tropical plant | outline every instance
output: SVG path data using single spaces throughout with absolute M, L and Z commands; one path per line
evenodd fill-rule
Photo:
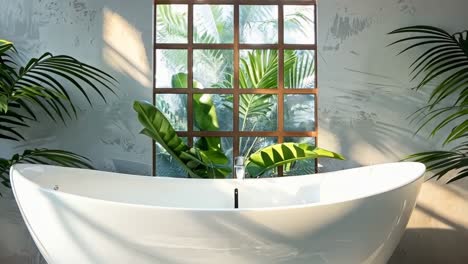
M 451 34 L 444 30 L 436 27 L 422 25 L 400 28 L 388 34 L 411 34 L 389 45 L 395 45 L 401 43 L 411 43 L 398 54 L 402 54 L 422 47 L 425 51 L 410 65 L 412 80 L 418 80 L 415 90 L 432 89 L 427 104 L 412 115 L 412 121 L 418 122 L 419 126 L 416 133 L 427 127 L 431 127 L 430 137 L 441 134 L 444 129 L 451 129 L 451 131 L 445 138 L 443 145 L 450 143 L 458 143 L 456 147 L 448 151 L 430 151 L 411 155 L 407 159 L 425 163 L 428 169 L 435 172 L 434 177 L 440 180 L 448 171 L 457 170 L 457 174 L 447 182 L 451 182 L 468 177 L 468 55 L 468 31 Z
M 227 165 L 226 156 L 219 147 L 210 148 L 198 142 L 191 148 L 180 139 L 167 118 L 156 107 L 149 103 L 140 101 L 135 101 L 133 106 L 138 115 L 138 119 L 144 128 L 141 133 L 148 136 L 153 139 L 169 153 L 188 174 L 189 177 L 200 178 L 225 178 L 231 170 Z M 336 153 L 306 144 L 288 143 L 283 143 L 266 147 L 247 157 L 246 164 L 246 169 L 250 177 L 259 177 L 269 170 L 283 165 L 306 159 L 314 159 L 324 157 L 344 160 L 342 156 Z
M 60 121 L 64 123 L 70 119 L 77 118 L 76 107 L 69 94 L 70 90 L 74 89 L 81 93 L 90 105 L 92 105 L 88 89 L 90 88 L 94 91 L 105 101 L 105 97 L 101 87 L 113 92 L 113 86 L 116 80 L 108 74 L 92 66 L 79 61 L 72 57 L 64 55 L 54 55 L 48 52 L 37 58 L 32 58 L 23 67 L 19 63 L 17 50 L 12 42 L 0 39 L 0 139 L 15 141 L 26 140 L 21 129 L 30 126 L 31 122 L 38 121 L 37 111 L 42 110 L 44 114 L 56 122 Z M 7 187 L 11 187 L 8 175 L 9 168 L 16 163 L 29 163 L 52 164 L 66 166 L 91 168 L 91 164 L 85 157 L 68 151 L 52 149 L 25 150 L 22 154 L 15 154 L 10 159 L 0 158 L 0 182 Z

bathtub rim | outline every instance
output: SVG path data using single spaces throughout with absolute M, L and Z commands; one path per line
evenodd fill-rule
M 393 187 L 385 189 L 379 192 L 369 192 L 363 195 L 357 195 L 352 198 L 333 201 L 322 202 L 322 201 L 311 203 L 283 206 L 261 207 L 237 208 L 210 208 L 188 207 L 175 207 L 141 204 L 128 202 L 116 201 L 108 199 L 98 198 L 77 194 L 65 192 L 58 190 L 53 190 L 42 186 L 21 174 L 18 170 L 17 173 L 30 184 L 41 191 L 51 195 L 63 196 L 78 199 L 83 199 L 116 205 L 120 205 L 137 207 L 151 209 L 199 212 L 246 212 L 269 211 L 296 209 L 301 209 L 315 207 L 335 205 L 343 203 L 353 202 L 380 195 L 396 191 L 420 180 L 424 177 L 426 171 L 426 167 L 423 163 L 415 162 L 408 162 L 400 162 L 384 163 L 348 169 L 336 171 L 313 174 L 294 176 L 283 176 L 288 178 L 295 177 L 313 177 L 319 174 L 322 175 L 351 170 L 357 170 L 366 167 L 375 167 L 384 165 L 411 164 L 418 167 L 418 173 L 414 174 L 419 176 L 412 177 Z M 15 187 L 13 170 L 17 167 L 37 166 L 44 167 L 49 167 L 95 171 L 87 169 L 65 167 L 49 165 L 33 164 L 15 164 L 10 169 L 10 176 L 13 193 L 19 205 L 19 202 L 16 188 Z M 158 176 L 142 176 L 157 180 L 191 180 L 206 181 L 210 180 L 223 181 L 237 181 L 237 179 L 211 179 L 189 178 L 164 177 Z M 113 173 L 125 176 L 138 177 L 138 175 L 118 173 L 116 172 L 106 172 Z M 262 179 L 249 179 L 243 181 L 253 181 Z M 98 172 L 105 172 L 98 170 Z

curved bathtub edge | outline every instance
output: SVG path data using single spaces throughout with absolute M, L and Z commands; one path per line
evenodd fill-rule
M 61 195 L 71 197 L 119 205 L 133 206 L 143 208 L 151 208 L 165 210 L 186 211 L 209 212 L 228 212 L 232 211 L 239 212 L 264 211 L 270 211 L 292 209 L 300 209 L 310 207 L 314 207 L 325 206 L 347 202 L 355 201 L 391 192 L 397 190 L 413 183 L 421 179 L 425 175 L 426 167 L 423 163 L 415 162 L 394 162 L 392 163 L 384 163 L 337 171 L 306 175 L 296 176 L 291 177 L 313 177 L 319 174 L 324 175 L 350 170 L 357 170 L 366 167 L 374 167 L 387 165 L 387 166 L 404 163 L 405 164 L 412 164 L 419 167 L 418 173 L 415 173 L 416 177 L 406 181 L 402 181 L 402 183 L 393 187 L 377 192 L 371 192 L 365 195 L 354 197 L 350 199 L 325 202 L 320 202 L 286 206 L 255 208 L 200 208 L 178 207 L 170 207 L 154 205 L 149 205 L 125 202 L 115 201 L 70 193 L 57 191 L 43 187 L 24 176 L 17 169 L 17 171 L 23 178 L 26 181 L 42 191 L 49 194 Z M 160 177 L 151 177 L 156 180 L 237 180 L 235 179 L 200 179 L 182 178 Z M 10 176 L 15 167 L 21 167 L 30 165 L 59 168 L 64 168 L 63 167 L 47 165 L 27 164 L 19 164 L 11 166 L 10 170 Z M 120 175 L 135 176 L 131 174 L 122 174 Z M 260 179 L 245 179 L 253 181 Z M 79 168 L 65 168 L 67 169 L 77 169 Z M 105 172 L 109 174 L 113 172 Z M 78 169 L 81 170 L 87 170 L 85 169 Z
M 50 258 L 50 254 L 47 251 L 45 247 L 39 239 L 25 214 L 19 197 L 17 193 L 15 183 L 15 178 L 17 177 L 14 172 L 13 174 L 15 164 L 14 165 L 10 167 L 10 172 L 9 172 L 12 191 L 21 214 L 25 224 L 30 233 L 32 238 L 41 254 L 48 264 L 53 264 L 52 259 Z M 37 184 L 36 185 L 37 188 L 44 189 Z M 27 179 L 24 180 L 27 180 L 29 184 L 30 183 L 35 184 Z

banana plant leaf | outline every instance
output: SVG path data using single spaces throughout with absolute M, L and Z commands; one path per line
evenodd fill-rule
M 190 157 L 189 148 L 176 133 L 169 121 L 158 109 L 148 102 L 135 101 L 133 107 L 138 114 L 138 118 L 140 122 L 144 127 L 140 133 L 148 136 L 153 139 L 163 147 L 184 169 L 191 177 L 198 177 L 196 173 L 192 169 L 199 165 L 192 162 L 197 159 L 194 157 Z
M 304 143 L 299 144 L 295 143 L 280 143 L 282 144 L 277 144 L 261 149 L 250 156 L 247 161 L 246 168 L 247 171 L 251 177 L 257 177 L 269 170 L 283 165 L 302 160 L 321 158 L 331 158 L 344 160 L 344 157 L 339 154 Z
M 194 127 L 201 131 L 219 131 L 219 124 L 215 105 L 210 94 L 194 94 L 193 97 Z M 213 176 L 220 177 L 219 173 L 223 174 L 223 176 L 227 176 L 231 171 L 231 169 L 225 166 L 230 162 L 228 158 L 224 153 L 221 142 L 221 138 L 217 137 L 201 137 L 195 142 L 195 146 L 199 151 L 198 153 L 204 157 L 203 161 L 207 164 L 211 163 L 208 161 L 216 161 L 209 167 L 218 166 L 222 166 L 223 170 L 219 171 L 215 170 L 215 175 L 207 175 L 207 177 Z M 179 73 L 172 76 L 172 84 L 173 88 L 183 88 L 188 87 L 187 82 L 187 73 Z M 194 88 L 204 87 L 198 81 L 194 80 L 193 82 Z

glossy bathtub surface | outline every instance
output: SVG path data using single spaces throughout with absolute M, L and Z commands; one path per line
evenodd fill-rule
M 320 263 L 354 264 L 363 263 L 386 263 L 399 241 L 409 218 L 422 182 L 425 167 L 418 163 L 391 163 L 335 172 L 304 176 L 262 179 L 230 180 L 209 180 L 153 177 L 138 177 L 131 175 L 39 165 L 16 165 L 10 170 L 14 192 L 26 223 L 36 243 L 49 264 L 100 264 L 199 263 L 208 264 L 255 263 L 289 263 L 293 264 Z M 239 209 L 234 209 L 234 188 L 239 189 Z

